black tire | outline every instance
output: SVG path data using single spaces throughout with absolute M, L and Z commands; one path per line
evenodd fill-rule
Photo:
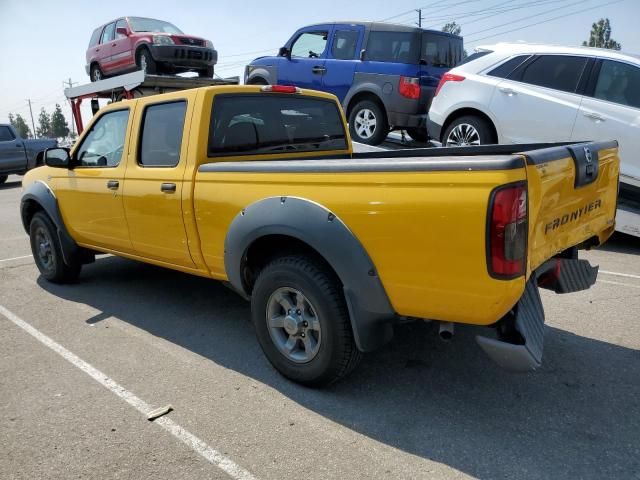
M 247 83 L 250 85 L 268 85 L 268 83 L 266 80 L 261 77 L 257 77 L 253 79 L 252 79 Z
M 386 114 L 382 108 L 375 102 L 371 100 L 361 100 L 351 109 L 349 117 L 349 128 L 352 139 L 354 141 L 370 145 L 378 145 L 385 140 L 389 132 L 389 128 Z M 358 133 L 358 129 L 356 125 L 359 116 L 367 112 L 371 112 L 375 120 L 375 126 L 372 132 L 363 136 Z M 365 117 L 369 116 L 366 113 Z
M 429 139 L 426 128 L 411 127 L 406 129 L 407 134 L 415 141 L 423 143 L 427 143 Z
M 103 79 L 106 78 L 100 67 L 97 63 L 95 63 L 91 65 L 90 72 L 90 78 L 91 82 L 95 82 Z
M 0 185 L 5 183 L 7 181 L 8 177 L 8 175 L 0 175 Z
M 214 68 L 213 66 L 209 66 L 206 68 L 198 71 L 198 77 L 201 78 L 213 78 L 214 74 Z
M 274 259 L 258 275 L 251 297 L 252 317 L 258 340 L 266 356 L 273 366 L 286 378 L 308 386 L 322 386 L 330 384 L 350 373 L 357 365 L 361 359 L 362 355 L 355 345 L 348 312 L 340 283 L 333 272 L 319 260 L 305 255 L 290 255 Z M 321 335 L 316 355 L 304 363 L 296 362 L 281 352 L 273 337 L 272 328 L 268 325 L 267 314 L 272 297 L 281 289 L 294 289 L 302 294 L 313 308 L 309 310 L 320 326 Z M 302 339 L 298 339 L 301 349 L 304 345 Z M 284 335 L 290 335 L 283 329 Z
M 463 116 L 454 120 L 446 129 L 442 137 L 442 146 L 459 146 L 454 144 L 449 145 L 448 140 L 451 133 L 456 127 L 467 124 L 473 127 L 479 135 L 479 145 L 494 144 L 497 142 L 493 129 L 489 122 L 481 117 L 473 115 L 468 116 Z M 459 145 L 461 146 L 474 145 L 472 144 L 468 144 L 466 145 Z
M 143 66 L 146 64 L 146 74 L 156 74 L 158 70 L 157 64 L 153 58 L 150 52 L 147 48 L 142 48 L 139 52 L 136 59 L 136 63 L 140 70 L 144 70 Z
M 47 280 L 54 283 L 68 283 L 76 280 L 81 270 L 82 264 L 76 259 L 71 259 L 71 265 L 64 262 L 61 248 L 56 228 L 48 216 L 43 212 L 37 212 L 32 218 L 29 231 L 31 248 L 35 262 L 42 276 Z M 43 245 L 44 240 L 49 245 Z

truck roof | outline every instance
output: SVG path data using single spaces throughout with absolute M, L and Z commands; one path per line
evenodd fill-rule
M 445 32 L 421 28 L 416 26 L 412 26 L 390 23 L 366 21 L 326 21 L 328 22 L 317 23 L 306 26 L 308 27 L 319 26 L 328 24 L 335 25 L 362 25 L 367 29 L 373 31 L 391 31 L 404 32 L 427 31 L 451 37 L 462 38 L 460 36 Z
M 487 50 L 500 52 L 542 54 L 542 53 L 584 55 L 614 60 L 621 60 L 631 62 L 636 64 L 640 64 L 640 55 L 620 52 L 615 50 L 591 47 L 583 46 L 569 46 L 546 44 L 527 43 L 521 42 L 514 43 L 504 42 L 479 46 L 477 46 L 476 51 Z

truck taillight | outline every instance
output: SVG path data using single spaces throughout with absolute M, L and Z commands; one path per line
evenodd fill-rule
M 434 95 L 434 97 L 438 95 L 439 92 L 445 83 L 450 81 L 459 82 L 464 81 L 465 77 L 463 76 L 449 73 L 445 73 L 441 78 L 436 88 Z
M 420 95 L 420 87 L 419 78 L 411 77 L 407 77 L 401 76 L 399 83 L 399 92 L 401 96 L 411 99 L 419 99 Z
M 261 91 L 265 92 L 282 93 L 301 93 L 301 90 L 297 87 L 293 86 L 279 85 L 266 85 L 261 88 Z
M 489 273 L 492 277 L 500 279 L 512 279 L 525 274 L 526 264 L 528 229 L 528 207 L 527 188 L 525 183 L 521 182 L 500 187 L 493 191 L 490 198 L 488 217 L 488 231 L 487 260 Z

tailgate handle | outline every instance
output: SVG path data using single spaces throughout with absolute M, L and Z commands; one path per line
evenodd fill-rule
M 575 167 L 575 173 L 574 188 L 579 188 L 593 183 L 598 178 L 599 162 L 599 152 L 594 144 L 582 144 L 580 145 L 573 145 L 567 147 L 573 159 Z

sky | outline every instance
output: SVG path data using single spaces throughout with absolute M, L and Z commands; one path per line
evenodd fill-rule
M 640 53 L 640 36 L 637 31 L 640 14 L 640 0 L 394 0 L 326 0 L 310 3 L 306 2 L 241 0 L 226 1 L 168 0 L 111 0 L 104 2 L 73 0 L 0 0 L 0 123 L 8 122 L 8 113 L 20 113 L 30 125 L 27 99 L 31 99 L 35 122 L 41 107 L 50 112 L 58 102 L 70 122 L 70 109 L 64 96 L 63 81 L 71 80 L 80 84 L 90 82 L 85 70 L 85 52 L 92 32 L 96 27 L 120 16 L 145 16 L 171 21 L 184 32 L 212 40 L 220 56 L 216 74 L 223 76 L 242 75 L 245 65 L 257 56 L 274 54 L 298 28 L 309 24 L 335 20 L 386 20 L 393 23 L 414 24 L 418 19 L 417 8 L 422 8 L 423 27 L 439 29 L 447 22 L 454 21 L 461 25 L 467 51 L 471 52 L 476 46 L 504 41 L 521 41 L 570 45 L 578 45 L 587 40 L 592 23 L 602 17 L 609 17 L 612 27 L 612 36 L 628 53 Z M 83 103 L 86 121 L 89 117 L 89 101 Z

